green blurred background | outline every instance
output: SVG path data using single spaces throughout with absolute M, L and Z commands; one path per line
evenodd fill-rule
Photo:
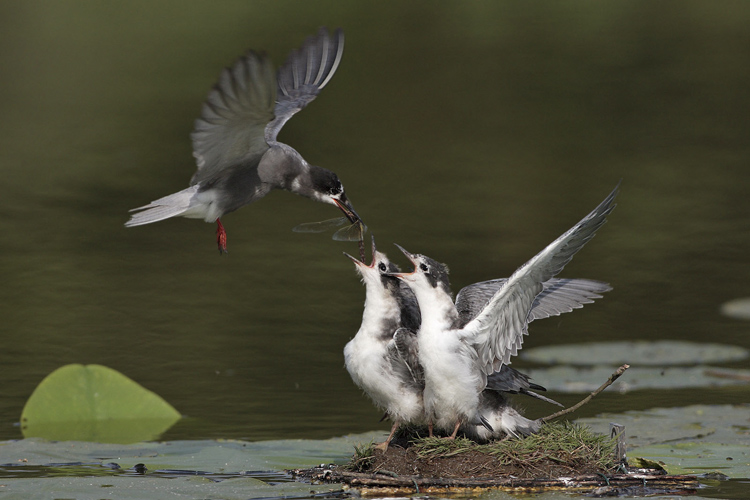
M 749 294 L 750 182 L 750 4 L 739 1 L 524 2 L 62 1 L 0 2 L 0 333 L 0 440 L 21 437 L 17 422 L 26 399 L 44 376 L 65 363 L 98 363 L 113 367 L 164 397 L 186 416 L 164 439 L 324 437 L 388 427 L 343 369 L 343 346 L 359 327 L 365 292 L 344 252 L 356 253 L 356 245 L 332 241 L 328 235 L 294 234 L 294 225 L 338 216 L 336 209 L 281 192 L 225 217 L 230 255 L 218 257 L 213 225 L 184 218 L 126 230 L 127 210 L 186 187 L 195 167 L 188 137 L 206 94 L 222 69 L 249 48 L 268 51 L 277 65 L 321 25 L 345 29 L 345 56 L 336 75 L 314 103 L 290 121 L 279 136 L 311 162 L 336 171 L 381 248 L 402 264 L 393 242 L 450 264 L 455 289 L 477 281 L 506 276 L 585 215 L 622 179 L 622 191 L 609 222 L 562 274 L 609 281 L 616 289 L 604 299 L 570 315 L 534 323 L 524 347 L 597 340 L 678 339 L 750 346 L 749 324 L 719 316 L 720 303 Z M 748 402 L 748 389 L 605 393 L 577 415 L 707 402 Z M 549 408 L 524 401 L 529 417 L 549 413 Z M 549 394 L 567 404 L 579 395 Z

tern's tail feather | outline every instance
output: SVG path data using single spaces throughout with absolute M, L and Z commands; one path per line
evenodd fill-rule
M 138 212 L 131 215 L 131 219 L 125 223 L 125 227 L 130 227 L 152 223 L 176 216 L 184 215 L 195 206 L 195 200 L 194 198 L 199 186 L 195 185 L 181 191 L 156 200 L 146 205 L 131 210 L 131 212 Z

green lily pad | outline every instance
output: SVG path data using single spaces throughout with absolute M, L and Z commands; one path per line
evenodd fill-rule
M 750 320 L 750 297 L 745 297 L 731 300 L 721 305 L 720 312 L 724 315 L 735 319 Z
M 332 463 L 346 463 L 353 454 L 355 444 L 384 440 L 386 435 L 383 431 L 323 440 L 288 440 L 257 442 L 218 440 L 152 442 L 127 445 L 76 441 L 53 442 L 33 438 L 0 443 L 0 479 L 4 496 L 19 498 L 106 498 L 130 499 L 215 498 L 243 500 L 250 498 L 308 498 L 343 489 L 341 484 L 312 484 L 293 481 L 283 470 Z M 139 463 L 145 465 L 145 473 L 139 474 L 129 469 Z M 210 475 L 190 475 L 190 471 L 204 471 Z M 121 467 L 116 469 L 106 465 L 114 462 Z
M 633 449 L 629 454 L 646 457 L 664 464 L 663 468 L 670 474 L 703 474 L 713 472 L 720 472 L 731 478 L 750 478 L 750 449 L 745 445 L 722 443 L 700 442 L 683 442 L 683 443 L 655 445 Z
M 701 474 L 714 471 L 720 472 L 732 478 L 750 478 L 750 405 L 694 405 L 680 408 L 660 408 L 643 411 L 634 411 L 621 414 L 605 414 L 592 418 L 580 419 L 576 422 L 590 426 L 595 432 L 608 433 L 609 423 L 614 422 L 625 426 L 627 457 L 638 457 L 659 462 L 671 474 Z
M 520 357 L 534 362 L 551 364 L 588 365 L 611 365 L 618 366 L 624 363 L 637 363 L 641 365 L 677 365 L 731 362 L 746 359 L 750 354 L 747 349 L 737 346 L 707 343 L 698 343 L 679 341 L 625 341 L 621 342 L 599 342 L 538 347 L 522 351 Z
M 706 442 L 719 442 L 729 444 L 739 444 L 750 447 L 750 404 L 741 405 L 695 405 L 673 408 L 656 408 L 648 410 L 601 414 L 594 418 L 579 418 L 576 422 L 590 426 L 595 432 L 609 433 L 609 422 L 615 422 L 625 426 L 627 443 L 629 447 L 677 442 L 683 440 Z
M 120 443 L 130 443 L 155 439 L 180 419 L 180 414 L 163 399 L 117 371 L 101 365 L 70 364 L 59 368 L 45 378 L 34 391 L 24 407 L 21 417 L 21 429 L 25 437 L 39 437 L 51 440 L 69 440 Z
M 636 390 L 651 389 L 674 389 L 744 385 L 750 384 L 750 370 L 731 369 L 707 366 L 659 368 L 655 367 L 631 366 L 608 390 L 623 393 Z M 616 370 L 615 366 L 603 366 L 581 367 L 562 365 L 548 368 L 523 369 L 533 380 L 551 391 L 571 393 L 584 393 L 594 391 Z
M 657 461 L 649 459 L 638 457 L 628 457 L 628 464 L 630 467 L 652 469 L 667 472 L 663 467 L 662 464 Z

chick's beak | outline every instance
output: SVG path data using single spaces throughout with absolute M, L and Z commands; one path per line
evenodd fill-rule
M 357 258 L 351 255 L 346 252 L 343 252 L 345 256 L 352 260 L 356 266 L 361 267 L 367 267 L 365 263 L 361 261 Z
M 404 249 L 404 248 L 397 244 L 395 244 L 399 249 L 410 261 L 414 267 L 414 271 L 410 272 L 392 273 L 388 273 L 388 275 L 401 279 L 405 279 L 407 280 L 411 277 L 416 273 L 416 268 L 417 264 L 415 256 Z
M 395 244 L 400 251 L 409 259 L 412 264 L 415 268 L 417 264 L 417 260 L 415 256 L 399 245 Z
M 372 237 L 372 261 L 370 265 L 367 265 L 364 261 L 354 257 L 347 253 L 343 252 L 346 256 L 352 260 L 357 266 L 362 267 L 367 267 L 372 268 L 375 266 L 376 258 L 376 249 L 374 235 Z

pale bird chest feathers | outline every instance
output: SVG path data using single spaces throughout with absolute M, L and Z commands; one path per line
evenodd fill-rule
M 383 298 L 382 294 L 374 294 L 370 293 L 366 297 L 362 325 L 370 325 L 373 335 L 380 336 L 381 332 L 377 331 L 386 326 L 386 323 L 395 325 L 394 330 L 398 327 L 398 319 L 400 315 L 400 310 L 398 304 L 394 297 Z M 392 336 L 393 331 L 385 332 Z

